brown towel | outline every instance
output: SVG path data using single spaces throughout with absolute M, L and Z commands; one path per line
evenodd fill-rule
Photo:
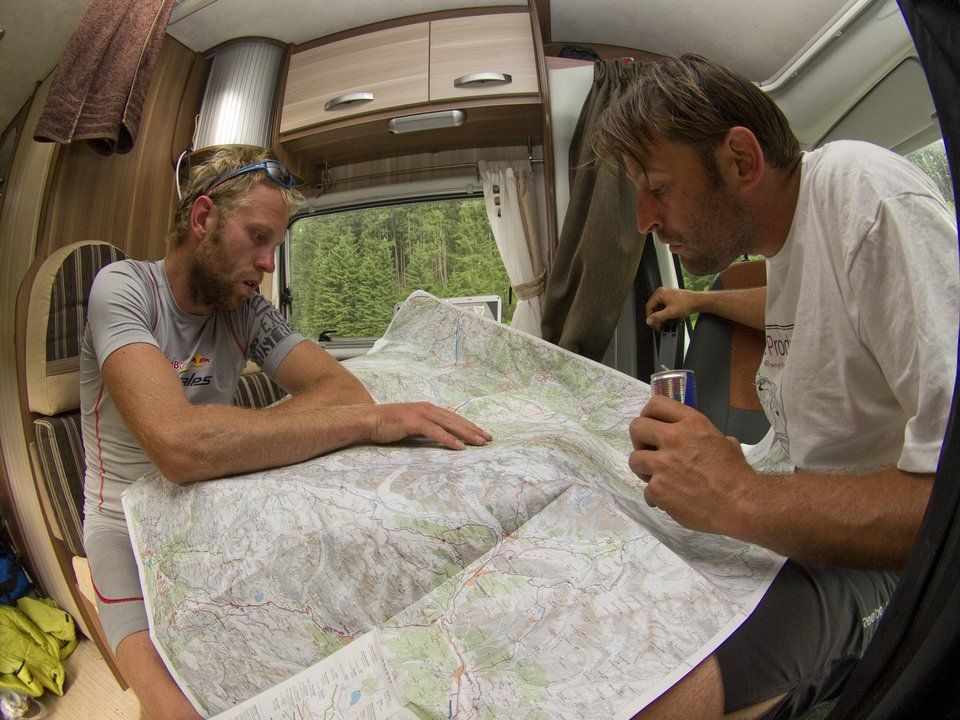
M 88 140 L 93 148 L 103 154 L 129 152 L 135 142 L 145 97 L 175 0 L 92 0 L 70 40 L 54 73 L 50 93 L 33 138 L 38 141 L 69 143 L 74 140 Z

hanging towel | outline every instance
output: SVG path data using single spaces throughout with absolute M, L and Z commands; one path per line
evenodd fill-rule
M 136 138 L 144 102 L 172 8 L 175 0 L 92 0 L 71 37 L 54 73 L 50 92 L 33 138 L 42 142 L 70 143 L 75 140 L 88 140 L 93 148 L 102 154 L 125 153 L 131 151 Z

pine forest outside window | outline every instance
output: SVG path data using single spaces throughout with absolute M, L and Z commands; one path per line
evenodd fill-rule
M 392 318 L 395 305 L 415 290 L 422 289 L 440 298 L 499 294 L 503 301 L 503 323 L 510 323 L 517 299 L 509 303 L 509 281 L 487 220 L 483 199 L 457 198 L 348 210 L 300 219 L 290 227 L 289 284 L 292 294 L 291 325 L 307 337 L 317 339 L 322 331 L 340 338 L 369 338 L 382 336 Z

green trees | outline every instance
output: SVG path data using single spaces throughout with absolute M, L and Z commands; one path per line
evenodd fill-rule
M 945 152 L 945 147 L 942 139 L 908 154 L 906 157 L 923 170 L 935 183 L 950 207 L 954 210 L 954 199 L 951 175 Z
M 382 335 L 392 317 L 394 304 L 406 298 L 413 290 L 422 289 L 439 297 L 496 294 L 508 299 L 509 280 L 492 236 L 482 199 L 438 201 L 349 211 L 299 220 L 291 229 L 290 286 L 293 292 L 292 326 L 309 337 L 316 338 L 321 331 L 334 329 L 339 337 L 366 337 Z M 504 322 L 509 322 L 515 303 L 504 307 Z

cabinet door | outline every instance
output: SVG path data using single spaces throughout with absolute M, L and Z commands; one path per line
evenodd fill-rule
M 539 88 L 530 17 L 528 13 L 504 13 L 438 20 L 430 23 L 430 101 L 503 95 L 538 94 Z
M 280 132 L 285 133 L 317 124 L 393 107 L 422 104 L 428 101 L 429 23 L 420 23 L 360 35 L 294 53 L 290 59 L 281 115 Z

